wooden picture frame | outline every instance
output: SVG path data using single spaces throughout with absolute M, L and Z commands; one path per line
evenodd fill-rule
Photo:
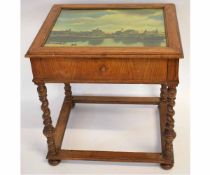
M 129 58 L 136 57 L 141 58 L 148 56 L 151 58 L 178 58 L 183 57 L 183 54 L 178 27 L 175 8 L 173 4 L 99 4 L 84 5 L 78 4 L 71 5 L 63 4 L 54 5 L 50 11 L 47 17 L 35 39 L 26 55 L 28 57 L 38 57 L 36 56 L 43 57 L 53 56 L 60 57 L 80 57 L 91 58 L 98 57 L 101 55 L 109 57 L 116 57 L 125 58 L 123 57 Z M 60 48 L 52 47 L 43 47 L 43 45 L 48 37 L 48 36 L 62 9 L 85 9 L 89 10 L 94 9 L 141 9 L 146 8 L 163 9 L 164 13 L 165 27 L 167 42 L 167 47 L 128 47 L 124 48 L 120 47 L 67 47 L 69 48 L 63 47 L 58 47 Z

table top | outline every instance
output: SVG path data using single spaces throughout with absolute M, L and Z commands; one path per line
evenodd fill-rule
M 28 57 L 81 57 L 111 57 L 115 56 L 122 57 L 137 57 L 172 58 L 181 58 L 183 55 L 175 9 L 174 4 L 112 4 L 90 5 L 54 5 L 51 10 L 26 55 Z

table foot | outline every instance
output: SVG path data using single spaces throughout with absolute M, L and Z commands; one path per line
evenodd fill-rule
M 171 164 L 160 164 L 161 168 L 165 170 L 167 170 L 171 169 L 174 165 L 173 163 Z
M 58 165 L 61 161 L 62 160 L 48 160 L 48 163 L 53 166 L 54 166 Z

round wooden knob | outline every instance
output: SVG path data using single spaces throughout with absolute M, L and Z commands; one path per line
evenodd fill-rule
M 102 65 L 100 68 L 101 73 L 102 72 L 105 72 L 107 69 L 105 65 Z

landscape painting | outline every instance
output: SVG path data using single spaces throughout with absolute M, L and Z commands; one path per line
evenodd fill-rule
M 49 47 L 78 47 L 82 46 L 87 47 L 166 47 L 166 41 L 163 9 L 116 9 L 110 10 L 106 9 L 96 10 L 77 10 L 63 9 L 57 19 L 48 37 L 44 46 Z

